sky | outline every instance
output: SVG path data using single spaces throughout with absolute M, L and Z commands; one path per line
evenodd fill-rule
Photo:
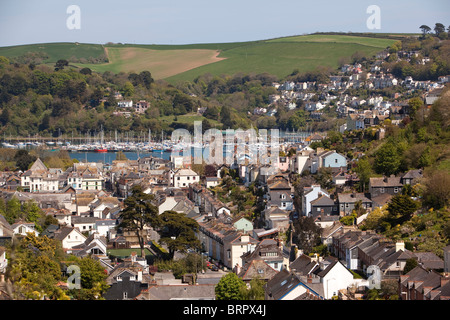
M 420 33 L 419 25 L 425 24 L 433 28 L 436 22 L 443 23 L 447 28 L 450 24 L 450 1 L 446 0 L 344 0 L 340 1 L 308 0 L 220 0 L 109 0 L 0 0 L 0 46 L 54 42 L 106 43 L 163 44 L 182 44 L 236 42 L 267 39 L 286 36 L 306 34 L 317 32 L 369 32 L 392 33 Z M 367 20 L 380 22 L 379 27 L 371 30 Z M 79 13 L 66 10 L 72 5 L 79 7 Z M 372 5 L 379 7 L 379 13 L 367 10 Z

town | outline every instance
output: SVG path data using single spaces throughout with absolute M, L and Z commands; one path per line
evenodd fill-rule
M 294 79 L 271 83 L 277 94 L 272 94 L 266 107 L 256 107 L 250 116 L 276 117 L 279 110 L 305 112 L 309 119 L 321 120 L 331 112 L 340 120 L 338 127 L 320 131 L 315 127 L 305 133 L 294 127 L 280 138 L 279 150 L 266 161 L 249 153 L 250 142 L 242 154 L 233 148 L 232 163 L 199 164 L 174 153 L 169 159 L 153 156 L 143 156 L 134 161 L 121 156 L 110 163 L 66 160 L 67 167 L 51 167 L 38 157 L 29 162 L 27 150 L 8 149 L 10 159 L 28 159 L 22 171 L 0 171 L 0 300 L 29 299 L 76 299 L 80 291 L 80 274 L 71 274 L 70 265 L 79 265 L 81 273 L 99 269 L 98 283 L 83 283 L 81 274 L 81 287 L 91 285 L 81 298 L 115 300 L 218 300 L 222 299 L 273 300 L 362 300 L 372 298 L 406 300 L 450 300 L 450 253 L 448 219 L 448 192 L 431 196 L 424 186 L 438 185 L 438 174 L 426 176 L 424 168 L 432 165 L 426 143 L 432 139 L 429 131 L 399 132 L 415 121 L 425 125 L 425 118 L 434 116 L 431 126 L 436 138 L 449 127 L 439 127 L 439 106 L 439 101 L 448 108 L 450 74 L 435 80 L 415 80 L 411 76 L 397 77 L 382 62 L 414 61 L 421 66 L 429 61 L 415 50 L 393 50 L 381 51 L 373 60 L 342 64 L 336 75 L 330 75 L 326 81 L 298 81 Z M 398 160 L 398 152 L 389 150 L 397 141 L 380 144 L 390 138 L 415 134 L 423 148 Z M 19 262 L 29 258 L 37 269 L 48 262 L 48 276 L 54 275 L 52 289 L 46 292 Z M 149 106 L 147 101 L 132 102 L 113 92 L 118 100 L 115 116 L 126 118 L 145 113 Z M 370 171 L 366 153 L 374 142 L 374 153 L 376 172 Z M 228 293 L 226 282 L 237 281 L 245 290 Z M 436 232 L 432 242 L 425 242 L 427 227 Z M 448 225 L 436 227 L 432 214 L 438 215 Z M 419 206 L 422 200 L 435 205 Z M 61 267 L 53 261 L 59 254 Z M 170 149 L 179 141 L 171 141 Z

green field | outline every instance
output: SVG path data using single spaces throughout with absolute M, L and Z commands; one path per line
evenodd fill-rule
M 103 45 L 97 44 L 67 43 L 45 43 L 41 44 L 35 44 L 16 46 L 4 47 L 0 47 L 0 56 L 11 57 L 17 57 L 22 56 L 30 52 L 43 52 L 49 57 L 42 62 L 46 63 L 53 63 L 60 59 L 69 59 L 72 57 L 89 59 L 90 57 L 97 58 L 104 54 L 104 50 Z
M 349 56 L 358 51 L 370 56 L 393 44 L 397 40 L 384 36 L 377 35 L 373 37 L 352 35 L 334 34 L 312 34 L 308 35 L 286 37 L 259 41 L 181 45 L 151 45 L 117 44 L 100 45 L 94 44 L 52 43 L 0 48 L 0 55 L 11 57 L 21 56 L 29 52 L 45 52 L 49 58 L 43 63 L 50 63 L 61 59 L 99 57 L 103 54 L 107 54 L 109 62 L 100 64 L 72 64 L 79 67 L 88 67 L 95 71 L 130 72 L 150 71 L 155 79 L 165 79 L 169 82 L 190 81 L 203 74 L 208 73 L 215 75 L 242 73 L 270 73 L 282 78 L 290 74 L 295 69 L 302 71 L 309 71 L 321 66 L 337 67 L 340 59 Z

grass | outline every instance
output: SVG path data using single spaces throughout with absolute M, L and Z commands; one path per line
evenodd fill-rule
M 164 50 L 159 50 L 142 47 L 136 47 L 126 46 L 124 47 L 107 47 L 106 50 L 108 54 L 109 63 L 105 64 L 78 64 L 78 66 L 88 67 L 95 71 L 102 72 L 109 70 L 116 73 L 123 72 L 139 72 L 143 70 L 147 70 L 151 71 L 152 75 L 155 79 L 163 79 L 188 70 L 207 64 L 221 60 L 216 58 L 218 51 L 207 49 L 186 49 Z
M 103 45 L 93 44 L 54 43 L 7 47 L 0 48 L 0 55 L 8 57 L 20 56 L 33 51 L 39 51 L 47 53 L 48 57 L 44 63 L 55 62 L 60 59 L 99 57 L 104 52 L 108 53 L 109 63 L 101 64 L 74 64 L 79 67 L 88 67 L 97 72 L 110 71 L 116 73 L 123 71 L 130 71 L 139 72 L 145 70 L 150 71 L 155 79 L 164 79 L 171 83 L 175 83 L 179 81 L 190 81 L 203 74 L 208 73 L 215 75 L 242 73 L 270 73 L 282 78 L 288 75 L 295 69 L 303 72 L 312 70 L 320 66 L 337 67 L 341 57 L 349 57 L 358 50 L 370 56 L 393 44 L 397 40 L 384 36 L 360 36 L 348 34 L 312 34 L 308 35 L 286 37 L 259 41 L 227 43 L 194 44 L 186 45 L 160 45 L 114 44 Z
M 0 56 L 11 57 L 17 57 L 22 56 L 30 52 L 43 52 L 47 54 L 48 58 L 43 61 L 43 63 L 53 63 L 60 59 L 64 59 L 68 60 L 72 57 L 89 59 L 90 57 L 97 58 L 104 54 L 104 49 L 102 45 L 98 44 L 69 43 L 44 43 L 42 44 L 36 44 L 4 47 L 0 47 Z
M 373 47 L 382 49 L 387 47 L 393 44 L 396 40 L 389 39 L 385 38 L 374 38 L 357 36 L 345 35 L 332 35 L 314 34 L 310 34 L 312 35 L 307 35 L 287 37 L 270 40 L 267 42 L 315 42 L 338 43 L 350 43 Z
M 286 42 L 266 41 L 268 42 L 253 43 L 245 46 L 241 46 L 222 51 L 219 57 L 225 59 L 219 62 L 199 67 L 176 75 L 165 79 L 170 82 L 187 81 L 194 79 L 201 74 L 210 73 L 214 75 L 226 74 L 231 75 L 239 72 L 248 73 L 262 73 L 266 72 L 282 78 L 290 74 L 295 69 L 302 71 L 309 71 L 321 66 L 337 67 L 341 57 L 349 57 L 358 50 L 370 56 L 381 50 L 379 47 L 369 46 L 354 43 L 308 42 L 302 42 L 298 41 Z

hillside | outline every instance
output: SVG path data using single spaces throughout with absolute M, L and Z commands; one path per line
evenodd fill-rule
M 397 40 L 388 38 L 335 34 L 314 34 L 308 35 L 288 37 L 258 41 L 227 43 L 179 45 L 154 45 L 110 44 L 102 45 L 94 44 L 60 43 L 40 44 L 0 48 L 0 55 L 23 62 L 36 60 L 40 63 L 53 63 L 60 59 L 65 59 L 77 67 L 86 67 L 99 72 L 110 71 L 115 73 L 148 70 L 152 73 L 153 79 L 165 79 L 172 83 L 180 81 L 190 81 L 203 74 L 208 73 L 215 75 L 242 73 L 269 73 L 282 78 L 288 75 L 295 69 L 302 71 L 308 71 L 313 70 L 319 66 L 337 67 L 341 57 L 348 57 L 357 52 L 370 56 L 393 44 Z

